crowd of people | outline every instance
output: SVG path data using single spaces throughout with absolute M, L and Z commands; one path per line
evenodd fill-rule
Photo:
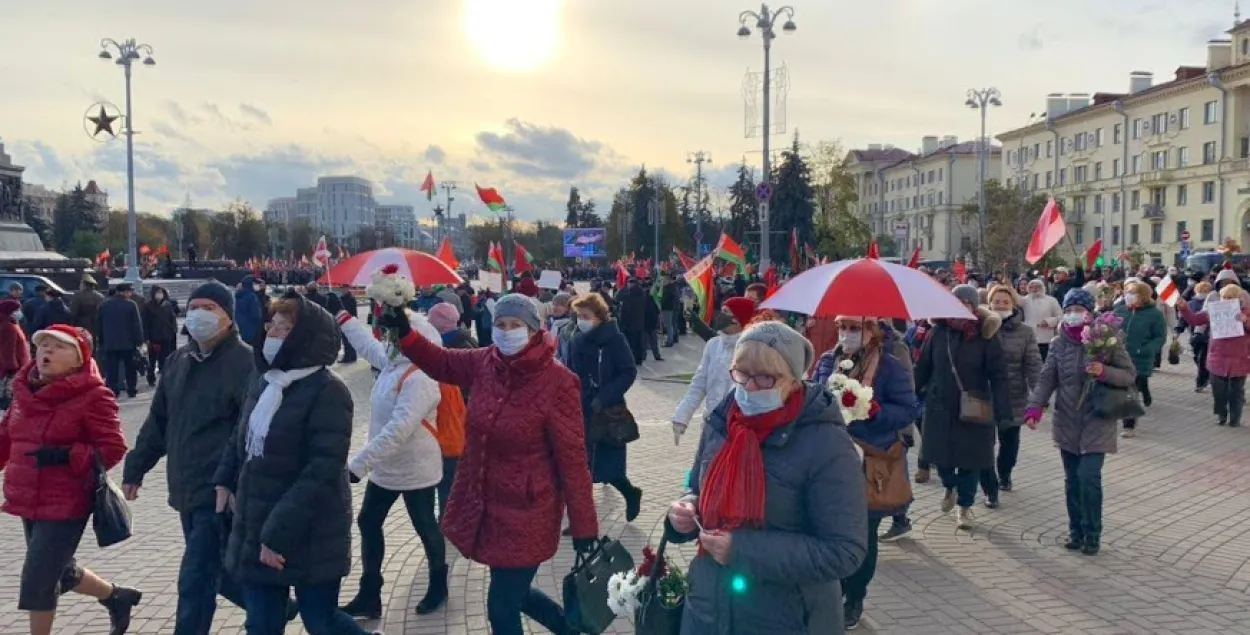
M 656 359 L 688 332 L 705 340 L 699 364 L 671 418 L 674 443 L 679 444 L 700 406 L 705 415 L 683 495 L 669 505 L 664 529 L 670 543 L 700 542 L 689 570 L 682 633 L 842 632 L 859 626 L 880 546 L 910 533 L 909 504 L 877 505 L 865 486 L 864 457 L 918 449 L 916 484 L 937 478 L 945 492 L 940 504 L 961 531 L 976 527 L 979 491 L 988 510 L 1009 503 L 1023 426 L 1035 430 L 1047 409 L 1064 470 L 1070 549 L 1092 556 L 1101 549 L 1104 457 L 1139 430 L 1140 415 L 1118 420 L 1094 405 L 1089 390 L 1125 392 L 1151 407 L 1150 376 L 1185 334 L 1200 370 L 1194 389 L 1210 388 L 1218 425 L 1241 425 L 1250 336 L 1212 339 L 1206 302 L 1239 300 L 1238 322 L 1250 322 L 1250 299 L 1234 273 L 1224 269 L 1189 279 L 1176 309 L 1154 296 L 1156 270 L 1132 276 L 1059 269 L 1049 276 L 964 280 L 949 286 L 968 318 L 912 321 L 868 315 L 798 316 L 760 308 L 769 288 L 743 278 L 720 281 L 709 325 L 680 275 L 630 278 L 620 290 L 595 278 L 589 292 L 540 288 L 529 275 L 511 281 L 509 294 L 472 287 L 423 288 L 402 311 L 359 302 L 346 288 L 323 290 L 311 282 L 271 294 L 264 278 L 247 277 L 234 290 L 212 280 L 195 287 L 183 308 L 156 286 L 141 301 L 126 284 L 100 295 L 90 279 L 62 312 L 56 297 L 0 300 L 0 367 L 8 408 L 0 425 L 0 465 L 5 473 L 3 510 L 22 519 L 27 548 L 17 601 L 35 635 L 52 633 L 59 595 L 71 591 L 98 599 L 108 614 L 111 635 L 125 634 L 143 592 L 102 578 L 75 563 L 101 473 L 122 464 L 121 492 L 131 501 L 143 495 L 145 478 L 164 458 L 168 506 L 179 516 L 184 538 L 174 633 L 209 634 L 219 596 L 244 609 L 249 635 L 278 635 L 297 616 L 312 634 L 368 633 L 356 620 L 381 617 L 387 516 L 400 498 L 426 555 L 426 592 L 414 611 L 423 616 L 443 609 L 449 597 L 447 543 L 490 570 L 485 617 L 496 635 L 523 634 L 522 614 L 554 633 L 574 633 L 560 605 L 534 586 L 535 575 L 566 537 L 583 557 L 595 549 L 600 534 L 591 483 L 608 484 L 623 498 L 626 522 L 637 520 L 644 492 L 629 477 L 627 441 L 604 433 L 604 421 L 621 416 L 647 351 Z M 353 450 L 354 398 L 332 366 L 360 357 L 374 369 L 365 443 Z M 145 349 L 154 396 L 133 448 L 126 450 L 117 399 L 136 392 L 138 350 Z M 836 372 L 874 389 L 865 417 L 848 421 L 826 383 Z M 367 480 L 355 519 L 361 542 L 359 592 L 340 605 L 340 587 L 352 570 L 352 484 Z M 1104 355 L 1090 356 L 1087 328 L 1113 316 L 1117 330 Z M 735 599 L 739 575 L 753 588 L 750 603 Z M 178 348 L 180 315 L 188 342 Z

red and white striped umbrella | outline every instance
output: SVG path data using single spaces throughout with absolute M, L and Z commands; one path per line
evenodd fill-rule
M 462 278 L 453 270 L 435 256 L 417 251 L 398 248 L 386 248 L 354 255 L 334 265 L 319 279 L 318 283 L 354 286 L 366 286 L 370 284 L 373 271 L 390 264 L 398 265 L 400 274 L 409 278 L 416 286 L 449 285 L 457 285 L 463 282 Z
M 761 304 L 761 308 L 795 312 L 817 317 L 832 317 L 843 315 L 904 319 L 973 318 L 971 312 L 942 284 L 919 270 L 875 259 L 855 259 L 835 262 L 810 269 L 798 275 L 783 285 L 770 297 Z

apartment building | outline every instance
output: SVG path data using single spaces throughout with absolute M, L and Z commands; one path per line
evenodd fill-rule
M 853 210 L 869 222 L 874 236 L 892 236 L 901 254 L 908 254 L 919 246 L 922 260 L 952 261 L 973 251 L 978 228 L 976 218 L 965 218 L 961 212 L 964 204 L 978 200 L 980 185 L 980 154 L 986 152 L 986 180 L 999 179 L 1002 150 L 984 141 L 959 142 L 957 137 L 925 136 L 917 153 L 886 146 L 870 145 L 867 150 L 852 150 L 847 157 L 848 169 L 854 177 L 858 200 Z
M 399 246 L 410 248 L 417 248 L 420 238 L 420 230 L 418 226 L 415 211 L 413 205 L 377 205 L 375 209 L 375 228 L 389 230 L 394 236 Z
M 1181 261 L 1188 253 L 1211 250 L 1229 236 L 1244 246 L 1250 241 L 1250 19 L 1229 30 L 1231 39 L 1209 41 L 1205 66 L 1180 66 L 1161 83 L 1150 72 L 1132 72 L 1125 92 L 1085 94 L 1052 94 L 1047 97 L 1045 115 L 1039 121 L 996 137 L 1006 149 L 1001 158 L 1001 170 L 1010 185 L 1050 194 L 1061 203 L 1071 238 L 1081 250 L 1104 238 L 1104 252 L 1112 256 L 1127 251 L 1145 251 L 1153 262 L 1170 264 Z

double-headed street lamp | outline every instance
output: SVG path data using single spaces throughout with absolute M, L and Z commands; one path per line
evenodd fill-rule
M 758 13 L 754 11 L 743 11 L 739 17 L 741 27 L 737 33 L 739 37 L 745 39 L 750 37 L 752 30 L 747 24 L 753 20 L 762 37 L 764 53 L 763 88 L 763 137 L 762 172 L 761 183 L 771 183 L 770 162 L 770 141 L 771 127 L 770 116 L 771 62 L 770 53 L 772 40 L 776 38 L 775 26 L 779 19 L 785 18 L 780 30 L 786 33 L 792 33 L 798 28 L 793 20 L 795 10 L 788 5 L 771 12 L 767 4 L 762 4 Z M 761 200 L 759 204 L 760 230 L 760 272 L 765 271 L 769 265 L 769 244 L 771 236 L 769 229 L 769 200 Z
M 153 51 L 149 45 L 137 43 L 135 39 L 128 39 L 120 42 L 105 37 L 101 42 L 101 50 L 97 57 L 103 60 L 114 60 L 115 64 L 123 67 L 125 80 L 125 116 L 123 133 L 126 137 L 127 155 L 127 193 L 128 197 L 127 220 L 127 266 L 126 281 L 133 283 L 140 283 L 138 260 L 137 227 L 137 215 L 135 205 L 133 137 L 131 86 L 132 66 L 134 62 L 140 60 L 144 66 L 154 66 Z
M 969 89 L 967 93 L 966 106 L 980 111 L 981 126 L 978 142 L 979 150 L 979 186 L 978 209 L 979 232 L 978 255 L 978 264 L 984 267 L 987 206 L 986 195 L 986 167 L 989 151 L 986 139 L 986 125 L 988 107 L 1002 107 L 1001 92 L 996 88 L 991 87 L 982 89 Z

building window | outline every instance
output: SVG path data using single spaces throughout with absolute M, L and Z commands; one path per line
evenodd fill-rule
M 1131 224 L 1129 230 L 1129 244 L 1135 244 L 1139 242 L 1139 225 L 1135 224 Z
M 1140 190 L 1134 190 L 1130 192 L 1130 196 L 1129 209 L 1135 210 L 1140 208 Z
M 1082 183 L 1086 181 L 1086 174 L 1087 166 L 1075 166 L 1074 169 L 1074 183 Z
M 1135 155 L 1131 157 L 1130 170 L 1129 174 L 1134 175 L 1140 173 L 1140 163 L 1141 155 Z
M 1099 214 L 1103 213 L 1103 196 L 1101 194 L 1093 196 L 1094 204 L 1094 213 Z
M 1082 151 L 1086 149 L 1086 144 L 1087 138 L 1086 134 L 1082 133 L 1076 133 L 1073 138 L 1073 142 L 1074 150 L 1078 151 Z
M 1216 159 L 1216 145 L 1214 141 L 1203 143 L 1203 164 L 1206 165 L 1215 163 Z
M 1039 179 L 1039 175 L 1035 173 L 1032 176 L 1031 190 L 1032 189 L 1036 190 L 1038 187 Z
M 1112 245 L 1116 246 L 1120 245 L 1120 234 L 1121 234 L 1119 225 L 1112 227 Z
M 1250 137 L 1244 136 L 1240 138 L 1240 152 L 1239 154 L 1240 158 L 1246 158 L 1250 157 Z
M 1102 170 L 1103 162 L 1096 162 L 1094 165 L 1094 180 L 1102 180 Z
M 1207 181 L 1202 183 L 1202 203 L 1206 204 L 1214 202 L 1215 194 L 1215 181 Z
M 1112 212 L 1121 212 L 1121 197 L 1119 193 L 1112 193 Z
M 1048 170 L 1046 173 L 1045 183 L 1047 188 L 1052 187 L 1053 183 L 1053 172 Z
M 1094 133 L 1094 143 L 1095 147 L 1101 147 L 1104 143 L 1104 132 L 1102 128 L 1097 128 Z
M 1151 226 L 1151 244 L 1159 244 L 1163 242 L 1162 237 L 1163 232 L 1162 231 L 1163 225 L 1160 223 L 1153 223 Z
M 1121 170 L 1120 159 L 1113 159 L 1112 170 L 1112 176 L 1117 177 L 1121 176 Z
M 1046 143 L 1046 157 L 1048 158 L 1052 157 L 1053 149 L 1053 140 L 1048 140 Z
M 1121 143 L 1122 129 L 1122 124 L 1116 123 L 1113 127 L 1113 144 L 1117 144 Z
M 1059 175 L 1059 185 L 1061 186 L 1066 185 L 1067 181 L 1067 168 L 1060 168 Z
M 1161 187 L 1159 188 L 1151 188 L 1150 191 L 1151 200 L 1154 205 L 1161 207 L 1166 204 L 1166 195 L 1167 187 Z
M 1201 226 L 1201 240 L 1205 242 L 1210 242 L 1214 240 L 1214 219 L 1203 219 Z
M 1179 147 L 1176 149 L 1177 155 L 1177 167 L 1183 168 L 1189 165 L 1188 147 Z
M 1074 197 L 1073 206 L 1075 210 L 1078 214 L 1083 214 L 1086 210 L 1087 197 L 1084 196 Z
M 1203 111 L 1204 124 L 1214 124 L 1218 119 L 1218 106 L 1216 101 L 1209 101 L 1204 104 Z
M 1078 245 L 1083 245 L 1084 241 L 1084 226 L 1077 226 L 1075 229 L 1075 243 Z
M 943 179 L 943 168 L 939 168 L 937 172 L 937 179 L 940 183 Z
M 1094 237 L 1095 241 L 1102 239 L 1102 234 L 1103 234 L 1101 226 L 1095 226 L 1093 229 Z
M 1187 223 L 1184 221 L 1178 221 L 1176 224 L 1176 241 L 1181 241 L 1183 233 L 1187 230 Z
M 1142 121 L 1139 119 L 1134 119 L 1132 123 L 1132 131 L 1131 133 L 1132 139 L 1138 139 L 1141 137 L 1142 129 Z
M 1168 151 L 1164 150 L 1155 151 L 1152 156 L 1152 168 L 1155 170 L 1165 170 L 1167 166 Z
M 1176 206 L 1183 206 L 1187 205 L 1187 185 L 1182 184 L 1177 186 L 1176 195 Z
M 1161 113 L 1152 116 L 1150 130 L 1151 134 L 1157 135 L 1166 133 L 1167 129 L 1167 113 Z
M 943 202 L 943 192 L 939 191 L 937 194 L 937 204 L 942 206 Z

